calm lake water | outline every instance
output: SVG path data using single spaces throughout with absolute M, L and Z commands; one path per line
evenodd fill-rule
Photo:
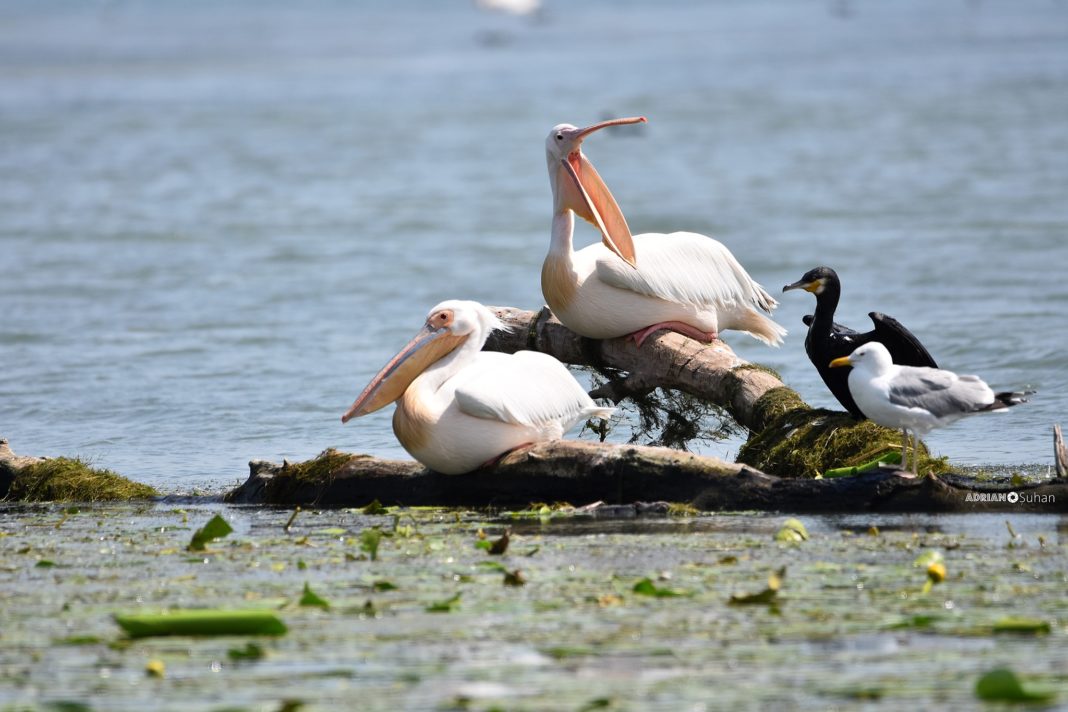
M 622 3 L 551 3 L 537 19 L 487 14 L 465 3 L 0 3 L 0 431 L 20 453 L 77 454 L 164 489 L 237 482 L 250 458 L 308 458 L 328 446 L 403 457 L 389 427 L 390 410 L 342 427 L 339 415 L 436 302 L 453 296 L 537 309 L 542 303 L 537 275 L 548 243 L 551 207 L 542 141 L 553 124 L 644 113 L 651 121 L 642 132 L 597 135 L 585 149 L 616 195 L 635 232 L 687 229 L 716 235 L 773 294 L 817 263 L 834 266 L 845 282 L 839 321 L 866 329 L 868 310 L 886 311 L 911 327 L 945 368 L 981 374 L 996 388 L 1036 387 L 1034 402 L 1004 415 L 970 419 L 931 436 L 930 445 L 957 464 L 1051 463 L 1050 428 L 1068 409 L 1064 353 L 1068 344 L 1068 3 L 1051 1 L 896 2 Z M 792 331 L 779 351 L 732 332 L 725 338 L 743 357 L 772 366 L 814 406 L 834 403 L 804 355 L 801 316 L 814 307 L 810 294 L 788 293 L 776 317 Z M 705 447 L 710 454 L 733 458 L 736 440 Z M 595 240 L 593 229 L 580 227 L 579 243 Z

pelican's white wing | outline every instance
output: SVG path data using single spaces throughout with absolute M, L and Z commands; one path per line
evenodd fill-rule
M 454 391 L 460 411 L 475 417 L 528 426 L 540 426 L 555 422 L 567 427 L 581 418 L 593 416 L 607 417 L 614 409 L 598 407 L 562 363 L 548 355 L 531 351 L 522 351 L 509 355 L 483 352 L 478 355 L 477 367 L 464 369 L 467 375 Z
M 612 286 L 682 304 L 705 305 L 723 305 L 738 303 L 770 312 L 778 303 L 758 283 L 754 281 L 727 248 L 714 239 L 696 233 L 677 232 L 669 234 L 645 234 L 634 236 L 637 269 L 611 254 L 597 260 L 596 273 L 601 280 Z

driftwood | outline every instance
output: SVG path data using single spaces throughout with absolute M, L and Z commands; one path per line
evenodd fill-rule
M 612 368 L 626 373 L 624 378 L 607 384 L 591 394 L 596 398 L 607 398 L 617 402 L 628 396 L 645 394 L 658 387 L 677 389 L 706 401 L 721 405 L 740 425 L 754 432 L 761 432 L 774 417 L 790 409 L 805 406 L 804 402 L 769 369 L 753 365 L 737 356 L 727 344 L 719 339 L 705 345 L 677 333 L 662 331 L 649 338 L 640 349 L 629 339 L 594 340 L 579 336 L 562 325 L 547 308 L 535 312 L 506 307 L 491 307 L 502 321 L 511 326 L 511 330 L 493 332 L 484 349 L 509 353 L 524 349 L 541 351 L 572 365 Z M 777 399 L 765 398 L 774 391 L 785 397 Z
M 797 512 L 1068 512 L 1068 479 L 1013 486 L 982 483 L 957 476 L 912 478 L 895 469 L 880 469 L 856 476 L 831 479 L 778 478 L 738 464 L 666 448 L 600 444 L 577 441 L 558 441 L 540 444 L 508 454 L 492 467 L 464 475 L 440 475 L 409 461 L 396 461 L 329 451 L 306 463 L 279 465 L 261 461 L 252 461 L 248 480 L 225 496 L 229 503 L 322 506 L 364 506 L 376 500 L 383 505 L 521 508 L 540 502 L 631 504 L 665 500 L 689 505 L 703 511 L 770 510 Z

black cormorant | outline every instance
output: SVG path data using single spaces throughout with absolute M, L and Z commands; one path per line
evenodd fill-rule
M 829 368 L 830 361 L 849 355 L 862 344 L 874 341 L 884 344 L 896 365 L 937 367 L 935 361 L 915 336 L 894 318 L 878 312 L 869 312 L 875 328 L 862 334 L 832 321 L 840 298 L 840 281 L 835 271 L 824 265 L 808 271 L 797 282 L 783 287 L 783 292 L 796 289 L 803 289 L 814 294 L 816 298 L 815 314 L 804 316 L 804 323 L 809 327 L 805 343 L 806 352 L 832 394 L 856 419 L 866 418 L 855 402 L 848 387 L 849 368 Z

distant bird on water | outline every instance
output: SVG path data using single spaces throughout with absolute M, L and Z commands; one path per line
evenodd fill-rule
M 472 471 L 521 446 L 559 438 L 577 422 L 591 417 L 608 418 L 615 409 L 598 407 L 563 364 L 546 354 L 527 350 L 509 354 L 480 351 L 492 331 L 504 327 L 492 311 L 478 302 L 453 300 L 440 303 L 431 310 L 421 331 L 379 372 L 342 417 L 342 422 L 368 414 L 396 401 L 392 429 L 405 450 L 428 468 L 448 475 Z
M 994 393 L 986 383 L 974 375 L 959 376 L 951 371 L 936 368 L 895 365 L 887 348 L 877 341 L 860 346 L 848 356 L 839 357 L 828 363 L 831 368 L 853 366 L 848 376 L 848 387 L 857 405 L 873 421 L 884 426 L 902 430 L 902 468 L 908 470 L 907 448 L 909 429 L 914 433 L 912 473 L 918 474 L 918 447 L 920 438 L 936 428 L 946 426 L 961 418 L 978 413 L 1002 410 L 1026 401 L 1026 397 L 1035 391 Z
M 804 322 L 809 328 L 805 342 L 806 353 L 830 391 L 844 408 L 855 418 L 864 419 L 867 414 L 858 406 L 850 392 L 848 383 L 849 369 L 831 369 L 828 365 L 831 360 L 851 354 L 860 345 L 876 341 L 887 348 L 895 364 L 911 366 L 937 368 L 937 364 L 917 338 L 894 318 L 878 312 L 868 313 L 875 327 L 872 331 L 861 333 L 834 322 L 833 318 L 839 301 L 841 289 L 838 275 L 831 267 L 821 266 L 809 270 L 796 282 L 783 287 L 783 292 L 800 289 L 813 293 L 816 298 L 815 314 L 804 316 Z
M 638 346 L 653 332 L 667 328 L 706 343 L 714 340 L 723 329 L 739 329 L 768 344 L 778 347 L 786 331 L 762 312 L 770 313 L 778 303 L 752 278 L 724 245 L 709 237 L 691 232 L 632 234 L 613 196 L 580 148 L 587 136 L 604 128 L 645 122 L 644 116 L 603 121 L 581 129 L 566 123 L 555 126 L 546 138 L 546 154 L 553 199 L 553 217 L 550 248 L 542 267 L 541 284 L 546 303 L 565 326 L 583 336 L 600 339 L 630 335 Z M 572 243 L 575 213 L 593 224 L 601 233 L 603 241 L 576 251 Z

